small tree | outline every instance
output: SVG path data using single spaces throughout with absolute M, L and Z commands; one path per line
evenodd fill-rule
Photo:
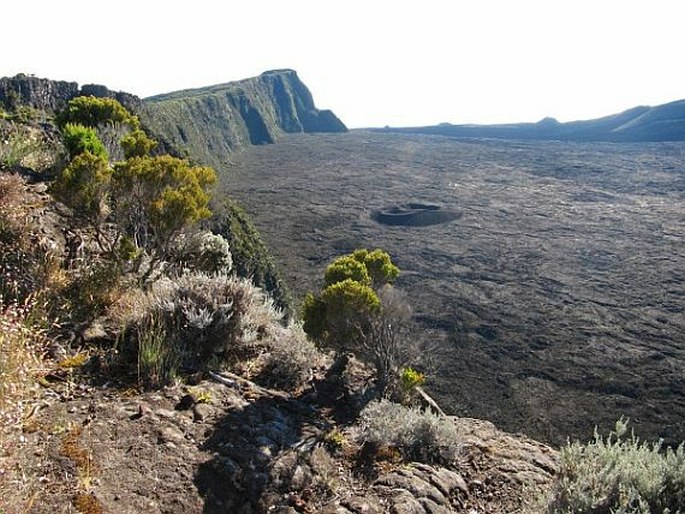
M 175 239 L 185 227 L 210 216 L 211 212 L 208 207 L 211 189 L 216 181 L 216 174 L 211 168 L 191 165 L 184 160 L 165 155 L 157 157 L 134 157 L 116 165 L 113 174 L 114 207 L 115 221 L 120 225 L 127 228 L 129 235 L 137 247 L 147 250 L 151 257 L 146 276 L 154 269 L 155 265 L 167 255 Z
M 51 191 L 54 197 L 74 210 L 75 214 L 92 224 L 96 229 L 98 243 L 103 250 L 112 250 L 104 244 L 102 226 L 110 211 L 109 204 L 109 193 L 112 171 L 108 164 L 106 155 L 98 155 L 87 151 L 75 157 L 70 163 L 58 176 L 51 186 Z
M 326 270 L 324 277 L 324 288 L 319 297 L 308 293 L 303 304 L 304 331 L 321 346 L 335 350 L 341 360 L 348 351 L 375 367 L 379 394 L 385 395 L 398 370 L 412 360 L 416 353 L 409 337 L 409 327 L 411 320 L 411 311 L 403 296 L 390 285 L 399 274 L 399 268 L 393 264 L 388 254 L 381 250 L 370 251 L 362 249 L 336 259 Z

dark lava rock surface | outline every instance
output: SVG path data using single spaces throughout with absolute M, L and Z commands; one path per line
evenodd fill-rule
M 429 371 L 431 391 L 450 414 L 490 419 L 509 431 L 521 431 L 548 442 L 563 443 L 567 437 L 590 437 L 596 424 L 605 434 L 622 414 L 631 418 L 638 435 L 673 442 L 685 439 L 685 218 L 685 145 L 681 143 L 630 144 L 460 140 L 432 136 L 377 134 L 355 131 L 338 135 L 292 135 L 269 147 L 256 147 L 238 156 L 226 179 L 226 188 L 246 207 L 276 257 L 290 286 L 299 294 L 318 288 L 326 265 L 336 256 L 359 247 L 386 248 L 403 271 L 396 285 L 408 291 L 419 325 L 415 336 L 435 343 L 436 368 Z M 426 226 L 386 225 L 374 221 L 374 211 L 410 204 L 438 205 L 462 216 L 449 222 Z

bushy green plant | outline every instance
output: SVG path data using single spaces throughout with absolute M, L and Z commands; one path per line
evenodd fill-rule
M 387 253 L 379 249 L 372 251 L 361 249 L 336 259 L 326 270 L 324 277 L 324 288 L 320 295 L 309 294 L 305 297 L 302 310 L 303 325 L 307 334 L 323 347 L 332 349 L 340 356 L 349 351 L 362 360 L 374 366 L 376 373 L 377 394 L 386 396 L 397 382 L 399 368 L 408 364 L 413 360 L 412 341 L 408 338 L 411 310 L 403 295 L 391 286 L 399 272 Z
M 325 287 L 350 279 L 364 285 L 371 286 L 371 278 L 365 264 L 349 255 L 336 258 L 327 268 L 324 275 L 324 283 Z
M 144 131 L 140 129 L 136 129 L 122 138 L 120 143 L 123 149 L 124 155 L 126 159 L 134 157 L 144 157 L 149 155 L 156 148 L 158 143 L 154 140 L 148 137 Z
M 570 443 L 560 450 L 561 471 L 547 510 L 548 513 L 637 514 L 675 514 L 685 512 L 685 449 L 682 443 L 677 449 L 663 448 L 660 442 L 652 444 L 640 441 L 635 435 L 625 438 L 627 430 L 627 421 L 622 419 L 617 422 L 615 430 L 605 440 L 596 431 L 594 440 L 587 444 L 576 442 Z
M 359 422 L 361 429 L 361 435 L 363 442 L 371 443 L 381 447 L 393 447 L 400 451 L 404 459 L 428 463 L 437 463 L 448 464 L 454 462 L 461 448 L 460 438 L 455 425 L 449 418 L 439 416 L 429 411 L 423 411 L 416 407 L 410 408 L 383 399 L 378 401 L 371 402 L 361 413 Z
M 100 140 L 95 129 L 91 127 L 73 123 L 67 123 L 62 129 L 62 135 L 69 155 L 72 159 L 83 153 L 87 152 L 105 161 L 109 159 L 108 153 L 104 145 Z
M 108 164 L 107 158 L 86 151 L 76 156 L 67 167 L 63 169 L 52 184 L 50 190 L 54 197 L 69 207 L 73 209 L 76 214 L 93 225 L 98 233 L 102 235 L 102 225 L 110 211 L 109 205 L 112 170 Z M 98 237 L 98 242 L 103 246 L 104 242 Z
M 211 189 L 216 181 L 216 173 L 210 168 L 199 166 L 192 166 L 186 161 L 169 156 L 135 157 L 116 165 L 112 177 L 113 217 L 122 229 L 127 229 L 137 247 L 145 249 L 149 252 L 151 259 L 150 269 L 166 256 L 176 238 L 187 226 L 210 216 L 211 212 L 208 207 Z
M 387 284 L 393 284 L 400 272 L 399 268 L 393 264 L 388 253 L 380 249 L 369 251 L 365 249 L 358 249 L 352 253 L 352 257 L 365 266 L 375 288 L 379 288 Z
M 73 123 L 95 128 L 102 124 L 127 124 L 134 128 L 138 128 L 139 122 L 137 118 L 126 110 L 117 100 L 110 98 L 100 98 L 92 96 L 82 96 L 71 99 L 65 109 L 57 115 L 56 120 L 60 127 L 64 127 L 66 124 Z
M 319 298 L 309 297 L 305 304 L 304 309 L 305 330 L 324 347 L 332 349 L 339 353 L 343 353 L 354 350 L 368 324 L 370 318 L 381 311 L 380 302 L 375 292 L 368 286 L 349 278 L 340 282 L 334 283 L 325 288 Z

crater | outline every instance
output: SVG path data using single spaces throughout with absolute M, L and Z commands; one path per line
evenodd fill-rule
M 373 211 L 371 217 L 377 222 L 385 225 L 396 226 L 413 226 L 417 227 L 435 225 L 449 222 L 457 219 L 461 217 L 462 213 L 442 208 L 438 205 L 412 202 L 402 205 L 395 205 Z

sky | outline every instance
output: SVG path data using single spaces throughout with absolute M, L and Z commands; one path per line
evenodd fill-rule
M 332 109 L 349 127 L 414 126 L 442 123 L 499 123 L 537 121 L 548 115 L 562 121 L 597 118 L 639 105 L 655 105 L 685 98 L 685 67 L 682 56 L 685 45 L 685 0 L 392 0 L 222 0 L 165 1 L 149 0 L 7 0 L 2 7 L 0 76 L 12 76 L 20 72 L 53 79 L 102 84 L 143 97 L 188 88 L 201 87 L 254 76 L 271 69 L 293 68 L 312 92 L 318 107 Z

